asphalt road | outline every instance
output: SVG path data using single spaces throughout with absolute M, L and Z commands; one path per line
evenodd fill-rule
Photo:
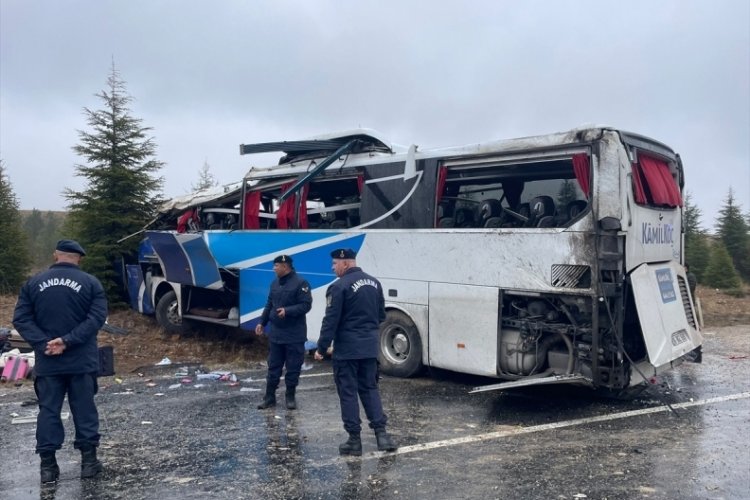
M 360 458 L 339 458 L 336 448 L 346 437 L 340 422 L 338 402 L 328 363 L 319 363 L 304 373 L 298 393 L 299 410 L 256 410 L 264 385 L 262 371 L 239 373 L 240 385 L 231 387 L 228 382 L 200 380 L 182 383 L 174 367 L 117 382 L 112 378 L 102 379 L 98 400 L 103 438 L 100 453 L 106 470 L 98 479 L 80 480 L 80 456 L 72 447 L 73 422 L 66 419 L 67 442 L 58 454 L 62 477 L 56 486 L 40 488 L 34 437 L 35 423 L 11 424 L 13 416 L 32 416 L 36 407 L 21 404 L 34 398 L 31 386 L 0 386 L 0 497 L 5 500 L 35 498 L 79 499 L 303 498 L 308 499 L 410 498 L 443 499 L 468 498 L 729 499 L 750 497 L 750 325 L 707 330 L 703 364 L 682 364 L 631 402 L 602 398 L 590 390 L 555 387 L 468 394 L 470 388 L 485 381 L 440 371 L 417 379 L 382 379 L 381 389 L 390 431 L 401 448 L 395 453 L 377 453 L 372 432 L 363 432 L 364 455 Z

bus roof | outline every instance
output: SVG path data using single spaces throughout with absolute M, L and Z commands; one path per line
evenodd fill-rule
M 374 149 L 348 154 L 345 165 L 349 168 L 375 163 L 383 163 L 383 156 L 394 162 L 403 161 L 406 157 L 408 148 L 393 145 L 382 137 L 382 134 L 370 129 L 355 129 L 343 132 L 326 134 L 298 141 L 285 141 L 241 146 L 247 153 L 281 151 L 287 153 L 276 165 L 261 167 L 251 167 L 244 179 L 257 179 L 293 175 L 298 175 L 308 170 L 311 161 L 325 158 L 351 139 L 360 139 L 374 145 Z M 568 131 L 535 136 L 497 140 L 460 146 L 416 150 L 415 159 L 442 158 L 459 158 L 465 156 L 477 156 L 545 149 L 591 142 L 597 139 L 606 131 L 618 133 L 628 143 L 647 144 L 651 147 L 667 152 L 672 158 L 675 154 L 668 146 L 642 135 L 621 131 L 609 126 L 599 125 L 585 125 Z M 339 169 L 343 165 L 333 164 L 328 169 Z

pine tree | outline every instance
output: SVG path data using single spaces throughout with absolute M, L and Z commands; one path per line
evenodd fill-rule
M 0 159 L 0 293 L 17 293 L 23 282 L 27 277 L 30 259 L 27 240 L 22 228 L 22 222 L 17 199 L 10 181 L 5 172 L 5 167 Z
M 739 205 L 734 200 L 733 190 L 730 188 L 724 205 L 720 211 L 720 215 L 717 221 L 717 232 L 719 237 L 725 246 L 740 277 L 747 281 L 750 281 L 750 228 L 747 223 Z
M 82 267 L 101 279 L 111 304 L 121 304 L 124 293 L 121 274 L 114 264 L 124 255 L 133 254 L 139 241 L 135 237 L 118 244 L 120 239 L 138 231 L 152 219 L 161 200 L 160 193 L 163 179 L 155 176 L 163 164 L 155 158 L 156 145 L 152 137 L 146 137 L 151 128 L 142 126 L 142 120 L 131 116 L 128 106 L 132 99 L 127 93 L 125 85 L 113 63 L 106 89 L 95 95 L 103 101 L 103 110 L 83 109 L 92 132 L 79 131 L 80 143 L 72 149 L 87 162 L 76 166 L 76 175 L 86 179 L 87 185 L 83 191 L 66 190 L 65 194 L 69 202 L 69 212 L 65 226 L 66 234 L 78 240 L 88 252 Z
M 686 242 L 686 261 L 690 266 L 690 271 L 694 273 L 699 283 L 703 282 L 705 278 L 707 268 L 709 264 L 711 253 L 709 238 L 706 234 L 700 234 L 691 237 L 689 245 Z
M 704 280 L 710 286 L 726 290 L 740 287 L 741 281 L 739 276 L 732 263 L 732 260 L 725 246 L 721 241 L 717 241 L 711 249 L 709 264 L 704 274 Z
M 700 220 L 702 216 L 701 210 L 697 206 L 692 203 L 692 196 L 689 192 L 685 194 L 684 204 L 685 260 L 690 265 L 690 269 L 695 275 L 698 281 L 702 281 L 703 275 L 708 264 L 710 252 L 706 235 L 700 224 Z
M 23 228 L 28 238 L 31 262 L 34 267 L 38 268 L 45 254 L 47 257 L 52 254 L 53 247 L 47 248 L 45 253 L 45 248 L 40 244 L 44 231 L 44 222 L 40 211 L 35 208 L 23 219 Z M 50 259 L 48 258 L 47 261 L 49 264 Z
M 565 210 L 569 203 L 578 199 L 578 195 L 573 181 L 566 179 L 560 186 L 557 196 L 556 206 L 558 207 L 558 211 L 562 211 Z
M 199 191 L 217 186 L 218 186 L 219 182 L 213 175 L 210 171 L 210 166 L 206 160 L 203 165 L 203 166 L 199 171 L 199 180 L 197 184 L 190 185 L 193 191 Z

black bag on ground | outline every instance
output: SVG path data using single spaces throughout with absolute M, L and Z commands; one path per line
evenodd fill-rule
M 113 346 L 100 346 L 98 350 L 99 358 L 99 370 L 97 374 L 98 377 L 111 376 L 115 374 L 114 365 L 114 357 Z

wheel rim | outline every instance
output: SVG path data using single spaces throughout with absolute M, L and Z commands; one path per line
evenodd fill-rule
M 404 328 L 396 325 L 389 325 L 381 337 L 381 350 L 385 357 L 390 363 L 397 364 L 402 364 L 408 359 L 411 347 L 408 334 Z
M 170 324 L 178 326 L 182 324 L 182 320 L 179 314 L 178 307 L 178 303 L 176 300 L 171 303 L 167 309 L 166 316 L 167 319 Z

